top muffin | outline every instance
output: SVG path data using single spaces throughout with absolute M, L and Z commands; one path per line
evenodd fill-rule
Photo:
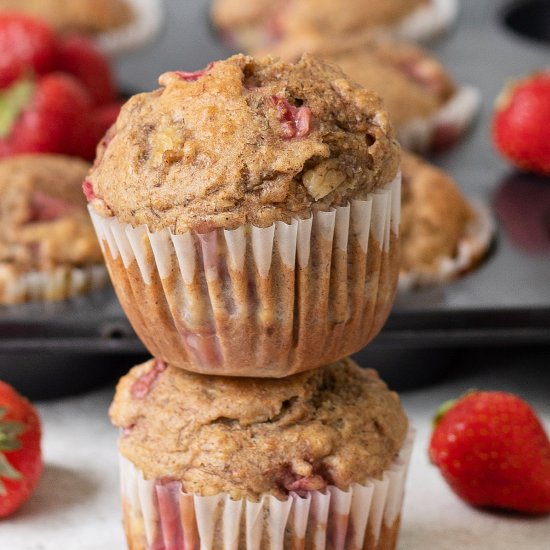
M 196 73 L 172 72 L 160 76 L 161 89 L 133 97 L 123 108 L 117 121 L 98 149 L 98 157 L 86 184 L 88 198 L 100 214 L 117 216 L 120 221 L 134 225 L 146 224 L 152 232 L 168 228 L 177 234 L 192 229 L 201 233 L 216 228 L 234 228 L 247 222 L 265 228 L 278 220 L 289 222 L 292 217 L 308 217 L 314 209 L 323 209 L 365 196 L 378 187 L 392 180 L 398 170 L 399 150 L 391 125 L 378 97 L 348 80 L 341 70 L 306 54 L 295 64 L 288 64 L 268 57 L 260 60 L 238 54 Z

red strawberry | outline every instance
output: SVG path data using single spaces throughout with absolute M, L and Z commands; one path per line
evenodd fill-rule
M 40 444 L 41 432 L 40 421 L 37 413 L 31 403 L 21 396 L 9 385 L 0 381 L 0 517 L 8 516 L 16 510 L 29 496 L 38 482 L 43 469 Z
M 436 424 L 429 447 L 429 454 L 433 463 L 439 467 L 442 474 L 453 490 L 463 499 L 474 506 L 492 507 L 537 514 L 550 513 L 550 442 L 539 419 L 529 405 L 514 395 L 502 392 L 472 392 L 443 408 L 442 413 L 436 420 Z
M 79 125 L 88 124 L 87 116 L 93 104 L 89 94 L 79 81 L 72 76 L 60 73 L 51 73 L 35 81 L 23 80 L 14 84 L 0 95 L 0 158 L 20 153 L 43 152 L 68 153 L 73 146 L 74 135 Z
M 0 14 L 0 88 L 4 88 L 27 73 L 44 74 L 50 71 L 54 67 L 56 52 L 56 40 L 54 32 L 48 25 L 41 21 L 21 14 L 7 12 Z
M 492 128 L 493 141 L 500 153 L 519 168 L 550 176 L 550 70 L 539 72 L 520 80 L 511 83 L 501 92 L 496 102 Z
M 94 109 L 87 115 L 87 122 L 80 125 L 75 130 L 78 134 L 72 141 L 72 146 L 69 151 L 70 154 L 82 157 L 87 160 L 93 160 L 95 156 L 97 144 L 116 120 L 124 101 L 118 101 Z
M 69 73 L 81 80 L 90 92 L 96 105 L 102 105 L 114 101 L 117 95 L 109 62 L 106 58 L 86 36 L 73 35 L 62 39 L 59 44 L 58 65 L 59 70 Z

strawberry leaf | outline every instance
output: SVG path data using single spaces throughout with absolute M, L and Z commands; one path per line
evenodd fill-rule
M 3 450 L 4 451 L 13 451 L 19 449 L 21 446 L 21 442 L 18 437 L 20 435 L 24 432 L 25 428 L 23 423 L 15 421 L 8 421 L 4 420 L 7 410 L 0 406 L 0 457 Z
M 0 138 L 5 138 L 10 134 L 13 126 L 29 102 L 33 95 L 35 86 L 32 80 L 24 79 L 18 81 L 8 88 L 0 93 Z
M 21 473 L 12 466 L 8 461 L 4 454 L 0 453 L 0 495 L 6 495 L 6 490 L 5 485 L 1 482 L 2 478 L 4 479 L 17 480 L 23 479 Z

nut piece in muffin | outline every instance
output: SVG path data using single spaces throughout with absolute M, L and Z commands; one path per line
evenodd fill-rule
M 387 472 L 404 446 L 408 428 L 408 422 L 395 393 L 388 390 L 375 371 L 361 369 L 348 358 L 319 369 L 281 379 L 242 379 L 196 375 L 152 360 L 131 370 L 119 383 L 110 412 L 113 423 L 121 429 L 119 451 L 156 490 L 159 497 L 172 482 L 177 482 L 176 493 L 212 497 L 223 494 L 233 500 L 246 499 L 247 504 L 261 502 L 267 497 L 284 500 L 297 494 L 305 497 L 314 492 L 327 493 L 333 489 L 357 491 L 355 484 L 365 485 Z M 137 510 L 125 509 L 125 525 L 129 541 L 144 531 L 135 528 Z M 400 505 L 399 500 L 394 521 L 384 529 L 397 528 Z M 127 500 L 122 504 L 131 509 L 133 503 Z
M 15 303 L 34 299 L 41 300 L 63 299 L 75 294 L 80 294 L 104 282 L 106 278 L 100 249 L 86 210 L 86 203 L 82 196 L 81 184 L 89 168 L 87 163 L 76 158 L 46 154 L 20 155 L 0 160 L 0 303 Z
M 400 284 L 405 287 L 417 284 L 426 284 L 450 280 L 473 269 L 482 259 L 489 248 L 493 233 L 492 218 L 480 207 L 474 207 L 463 197 L 458 187 L 451 177 L 442 170 L 415 156 L 407 153 L 402 156 L 402 174 L 403 178 L 401 230 L 401 265 Z
M 131 8 L 126 0 L 0 0 L 0 11 L 19 11 L 40 18 L 52 26 L 56 31 L 61 33 L 74 32 L 92 35 L 124 26 L 131 22 L 134 16 Z
M 456 16 L 456 0 L 260 0 L 215 0 L 211 9 L 211 17 L 214 24 L 219 30 L 223 40 L 247 52 L 260 48 L 273 46 L 288 37 L 298 38 L 313 31 L 329 40 L 337 40 L 351 36 L 360 37 L 373 33 L 397 36 L 416 41 L 430 38 L 445 29 Z
M 96 162 L 84 186 L 117 294 L 136 331 L 154 357 L 207 374 L 278 377 L 325 364 L 363 348 L 379 331 L 393 302 L 398 273 L 399 175 L 400 150 L 379 97 L 347 80 L 340 69 L 306 54 L 295 65 L 268 58 L 258 60 L 238 54 L 194 74 L 180 71 L 163 74 L 160 89 L 133 97 L 122 109 L 119 118 L 98 149 Z

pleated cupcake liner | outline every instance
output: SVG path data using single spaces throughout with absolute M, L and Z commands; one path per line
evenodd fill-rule
M 317 491 L 291 492 L 286 499 L 280 500 L 271 495 L 263 495 L 256 501 L 243 498 L 234 501 L 226 492 L 204 497 L 186 493 L 179 481 L 146 480 L 138 469 L 126 458 L 120 456 L 121 488 L 124 525 L 129 548 L 136 550 L 291 550 L 299 549 L 322 550 L 392 550 L 396 546 L 406 479 L 414 438 L 414 430 L 410 429 L 402 449 L 380 479 L 372 479 L 363 484 L 354 483 L 345 491 L 333 486 Z
M 459 11 L 459 4 L 458 0 L 431 0 L 426 5 L 418 8 L 398 25 L 392 29 L 392 33 L 398 38 L 408 41 L 415 42 L 425 42 L 433 39 L 444 33 L 453 25 L 457 18 Z
M 483 203 L 471 201 L 470 206 L 474 214 L 471 221 L 467 226 L 464 234 L 458 243 L 456 256 L 452 257 L 441 257 L 438 269 L 432 272 L 401 271 L 399 278 L 399 291 L 408 291 L 416 287 L 426 286 L 444 283 L 454 280 L 474 269 L 485 256 L 490 249 L 496 230 L 494 219 L 489 209 Z
M 481 94 L 477 88 L 465 85 L 459 88 L 453 96 L 438 110 L 429 117 L 414 119 L 402 125 L 397 128 L 398 139 L 404 148 L 413 152 L 422 153 L 436 149 L 443 149 L 449 147 L 459 140 L 472 124 L 479 110 L 481 102 Z
M 104 218 L 89 208 L 114 286 L 122 306 L 138 335 L 152 355 L 172 365 L 205 374 L 266 377 L 280 377 L 321 366 L 361 349 L 378 333 L 389 312 L 396 289 L 399 265 L 398 242 L 401 179 L 399 174 L 391 183 L 369 195 L 366 200 L 355 200 L 344 206 L 316 212 L 308 219 L 294 219 L 289 223 L 277 222 L 266 228 L 245 225 L 233 230 L 218 229 L 204 234 L 193 233 L 173 234 L 167 229 L 153 233 L 144 225 L 136 227 L 122 223 L 116 217 Z
M 93 265 L 82 267 L 63 265 L 57 266 L 49 270 L 22 272 L 11 264 L 0 263 L 0 304 L 14 304 L 33 301 L 57 301 L 85 294 L 91 291 L 106 286 L 108 280 L 107 271 L 103 265 Z
M 164 20 L 164 5 L 162 0 L 126 0 L 131 8 L 133 15 L 132 20 L 124 26 L 104 31 L 95 36 L 94 40 L 99 49 L 108 55 L 115 55 L 138 48 L 152 41 L 160 31 Z

